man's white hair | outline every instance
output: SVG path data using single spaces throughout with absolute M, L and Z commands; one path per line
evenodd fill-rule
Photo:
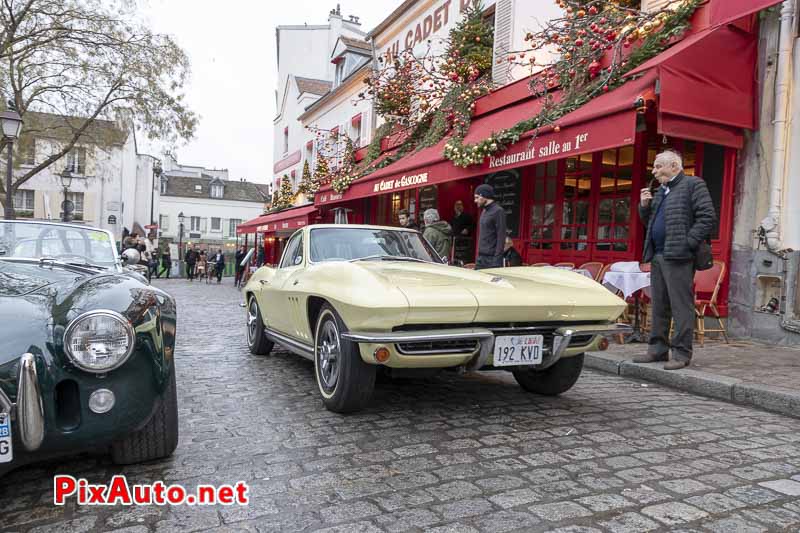
M 657 155 L 657 158 L 670 164 L 675 163 L 679 169 L 683 170 L 683 160 L 681 155 L 677 152 L 673 150 L 665 150 Z
M 440 216 L 437 210 L 432 208 L 425 211 L 423 216 L 424 222 L 427 225 L 434 223 L 440 220 Z

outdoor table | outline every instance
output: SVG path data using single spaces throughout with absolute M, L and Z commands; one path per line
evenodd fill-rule
M 650 272 L 641 272 L 638 263 L 630 262 L 614 263 L 604 275 L 602 282 L 604 286 L 617 290 L 623 293 L 625 299 L 634 296 L 634 318 L 633 331 L 630 336 L 625 340 L 628 342 L 647 342 L 641 330 L 640 319 L 640 293 L 643 291 L 647 292 L 650 286 Z

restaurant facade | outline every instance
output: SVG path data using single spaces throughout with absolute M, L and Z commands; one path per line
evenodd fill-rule
M 703 177 L 708 186 L 719 218 L 712 234 L 713 256 L 728 267 L 731 262 L 736 194 L 743 194 L 737 178 L 744 166 L 742 156 L 759 122 L 759 23 L 758 12 L 776 4 L 779 0 L 710 0 L 693 15 L 691 30 L 682 40 L 627 75 L 631 79 L 616 90 L 600 95 L 558 121 L 554 126 L 524 135 L 518 142 L 480 164 L 462 169 L 443 157 L 445 141 L 413 153 L 352 183 L 345 192 L 337 192 L 325 184 L 315 197 L 313 205 L 269 216 L 292 220 L 300 216 L 305 224 L 339 222 L 396 225 L 399 210 L 407 210 L 419 223 L 426 208 L 437 208 L 443 220 L 453 220 L 457 200 L 476 223 L 480 215 L 473 201 L 474 188 L 483 183 L 492 184 L 508 218 L 509 235 L 526 264 L 600 262 L 604 264 L 642 259 L 644 228 L 637 217 L 640 189 L 654 186 L 651 171 L 656 154 L 670 148 L 683 155 L 685 174 Z M 501 87 L 477 101 L 465 145 L 487 138 L 490 134 L 536 115 L 542 104 L 530 92 L 528 78 Z M 476 230 L 456 239 L 452 260 L 468 263 L 475 261 Z M 730 274 L 726 273 L 719 295 L 719 310 L 727 317 Z M 281 238 L 274 221 L 260 227 L 272 238 Z

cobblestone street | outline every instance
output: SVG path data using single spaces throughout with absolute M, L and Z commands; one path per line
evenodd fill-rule
M 371 408 L 356 415 L 342 416 L 325 411 L 317 394 L 311 362 L 282 352 L 266 357 L 250 356 L 245 342 L 245 322 L 239 294 L 227 278 L 222 286 L 174 280 L 153 282 L 179 299 L 177 365 L 181 441 L 173 458 L 155 463 L 126 467 L 114 467 L 107 457 L 88 455 L 29 466 L 0 479 L 0 531 L 124 531 L 128 533 L 175 531 L 326 531 L 351 532 L 450 531 L 454 532 L 555 531 L 569 533 L 670 531 L 739 532 L 800 530 L 800 421 L 586 369 L 575 388 L 557 399 L 523 393 L 509 374 L 497 372 L 458 376 L 450 373 L 433 380 L 378 383 Z M 249 506 L 185 507 L 78 507 L 71 498 L 65 507 L 53 506 L 53 474 L 70 474 L 98 484 L 122 472 L 131 484 L 161 480 L 186 486 L 246 482 L 251 486 Z

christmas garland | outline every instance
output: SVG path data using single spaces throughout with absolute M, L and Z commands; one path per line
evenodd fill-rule
M 635 68 L 664 51 L 689 28 L 689 20 L 704 0 L 685 0 L 655 14 L 644 14 L 626 0 L 557 0 L 568 15 L 540 33 L 526 35 L 532 49 L 519 53 L 509 53 L 509 63 L 536 65 L 530 57 L 534 52 L 557 46 L 561 56 L 556 62 L 531 78 L 531 91 L 544 102 L 539 113 L 476 143 L 465 144 L 464 139 L 470 127 L 476 100 L 491 91 L 491 59 L 487 64 L 485 28 L 479 1 L 474 3 L 461 22 L 451 31 L 447 57 L 438 69 L 448 81 L 447 88 L 433 94 L 440 97 L 433 111 L 420 112 L 432 107 L 426 97 L 417 109 L 420 116 L 396 151 L 380 159 L 383 140 L 397 132 L 398 123 L 392 118 L 377 129 L 360 169 L 354 163 L 335 176 L 332 186 L 339 193 L 346 191 L 353 182 L 395 162 L 412 152 L 436 145 L 449 134 L 450 138 L 444 148 L 444 157 L 460 167 L 482 164 L 486 158 L 506 149 L 531 132 L 534 139 L 542 128 L 552 126 L 555 131 L 559 130 L 558 120 L 600 95 L 619 87 L 628 81 L 625 76 Z M 407 117 L 414 113 L 409 107 L 409 91 L 406 87 L 394 96 L 386 87 L 399 88 L 398 81 L 407 84 L 410 73 L 420 70 L 405 67 L 406 63 L 394 62 L 393 73 L 399 73 L 397 80 L 387 79 L 382 87 L 378 78 L 370 82 L 370 93 L 380 99 L 378 108 Z M 563 97 L 557 102 L 551 92 L 558 89 Z M 603 69 L 601 63 L 610 53 L 611 63 Z M 634 48 L 625 58 L 622 49 Z M 428 75 L 422 82 L 432 83 Z
M 584 2 L 589 8 L 576 10 L 565 3 L 560 4 L 568 10 L 568 20 L 586 19 L 586 29 L 580 28 L 565 38 L 570 45 L 562 49 L 562 58 L 552 68 L 547 75 L 532 79 L 532 90 L 541 98 L 545 98 L 543 108 L 536 116 L 522 121 L 510 128 L 494 132 L 486 139 L 473 144 L 464 144 L 464 135 L 456 131 L 445 147 L 444 156 L 460 168 L 484 163 L 486 158 L 506 149 L 521 139 L 524 134 L 533 131 L 534 139 L 541 128 L 552 125 L 557 132 L 561 128 L 556 124 L 559 119 L 581 107 L 598 95 L 617 88 L 626 82 L 625 76 L 635 68 L 664 51 L 674 39 L 682 36 L 689 27 L 689 20 L 703 0 L 685 0 L 670 13 L 662 12 L 640 26 L 631 23 L 636 19 L 627 10 L 618 10 L 616 3 L 606 9 L 617 12 L 619 22 L 629 22 L 617 30 L 608 30 L 603 34 L 607 41 L 612 41 L 627 49 L 641 39 L 640 43 L 624 61 L 619 54 L 602 76 L 599 60 L 608 49 L 614 50 L 614 45 L 598 46 L 587 37 L 590 31 L 596 32 L 599 23 L 591 21 L 588 17 L 593 17 L 600 21 L 604 20 L 604 12 L 596 7 L 606 2 Z M 556 104 L 548 91 L 560 87 L 565 97 Z M 550 34 L 550 42 L 564 42 L 565 37 Z M 532 35 L 527 40 L 534 40 Z

